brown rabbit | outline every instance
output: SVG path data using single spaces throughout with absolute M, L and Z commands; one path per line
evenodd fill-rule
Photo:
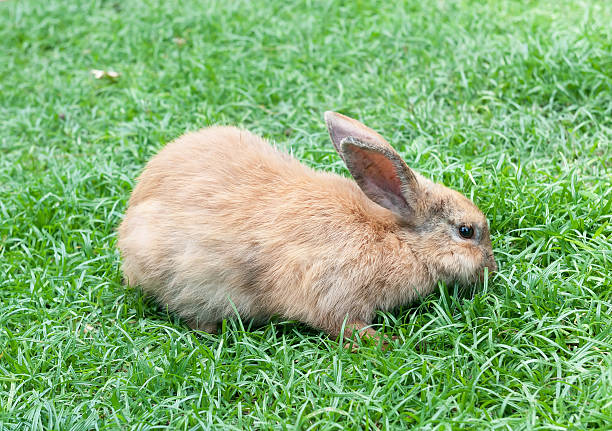
M 359 330 L 375 334 L 369 326 L 376 310 L 387 310 L 431 293 L 438 281 L 472 283 L 482 279 L 486 267 L 490 273 L 496 270 L 486 218 L 471 201 L 457 192 L 434 183 L 411 170 L 387 142 L 379 134 L 360 123 L 338 113 L 325 112 L 325 118 L 334 146 L 356 181 L 332 173 L 313 171 L 252 133 L 232 127 L 212 127 L 186 134 L 166 146 L 148 163 L 133 192 L 125 218 L 119 228 L 119 246 L 123 260 L 123 270 L 129 284 L 137 285 L 194 328 L 213 332 L 222 319 L 235 316 L 235 310 L 243 317 L 263 321 L 275 315 L 304 322 L 337 337 L 346 320 L 346 331 Z

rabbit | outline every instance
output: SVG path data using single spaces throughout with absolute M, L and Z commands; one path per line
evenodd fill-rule
M 412 170 L 381 135 L 355 120 L 333 111 L 323 114 L 333 144 L 355 181 L 334 173 L 315 171 L 248 131 L 220 125 L 185 134 L 167 145 L 147 163 L 129 200 L 127 212 L 118 229 L 118 246 L 122 259 L 122 268 L 127 285 L 137 285 L 194 329 L 215 332 L 222 319 L 238 316 L 261 323 L 274 316 L 300 321 L 333 337 L 357 333 L 375 336 L 376 331 L 370 327 L 376 310 L 388 310 L 432 293 L 438 282 L 467 284 L 482 281 L 486 267 L 489 273 L 496 271 L 487 220 L 478 208 L 462 194 L 429 180 Z

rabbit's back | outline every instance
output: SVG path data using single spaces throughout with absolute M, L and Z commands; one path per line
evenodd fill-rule
M 150 160 L 140 177 L 130 199 L 130 206 L 150 198 L 171 201 L 179 200 L 187 204 L 196 204 L 206 194 L 219 194 L 224 184 L 226 189 L 241 184 L 258 184 L 261 179 L 270 179 L 294 170 L 304 171 L 304 167 L 294 160 L 277 151 L 261 138 L 248 131 L 232 127 L 217 126 L 186 134 L 168 144 L 154 157 Z M 197 189 L 198 195 L 192 194 Z M 268 176 L 272 178 L 261 178 Z

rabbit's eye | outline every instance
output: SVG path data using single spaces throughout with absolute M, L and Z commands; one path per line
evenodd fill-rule
M 460 236 L 466 239 L 468 239 L 472 238 L 474 233 L 474 229 L 471 226 L 463 225 L 459 227 L 459 232 Z

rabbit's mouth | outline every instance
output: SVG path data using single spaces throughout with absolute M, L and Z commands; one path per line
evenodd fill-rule
M 486 250 L 482 250 L 482 260 L 479 266 L 475 272 L 475 280 L 472 281 L 480 284 L 484 283 L 485 279 L 489 277 L 499 269 L 492 253 Z
M 485 279 L 491 277 L 498 270 L 498 266 L 493 258 L 492 258 L 486 262 L 477 273 L 477 282 L 481 284 L 484 283 Z
M 490 278 L 497 270 L 497 265 L 493 259 L 484 262 L 478 267 L 470 271 L 464 271 L 461 273 L 456 275 L 452 281 L 457 283 L 465 287 L 477 285 L 482 285 L 485 281 L 485 279 Z
M 492 253 L 493 252 L 488 252 L 486 258 L 486 262 L 483 267 L 483 277 L 484 275 L 484 271 L 485 267 L 488 271 L 489 276 L 490 275 L 498 271 L 498 266 L 496 262 Z

